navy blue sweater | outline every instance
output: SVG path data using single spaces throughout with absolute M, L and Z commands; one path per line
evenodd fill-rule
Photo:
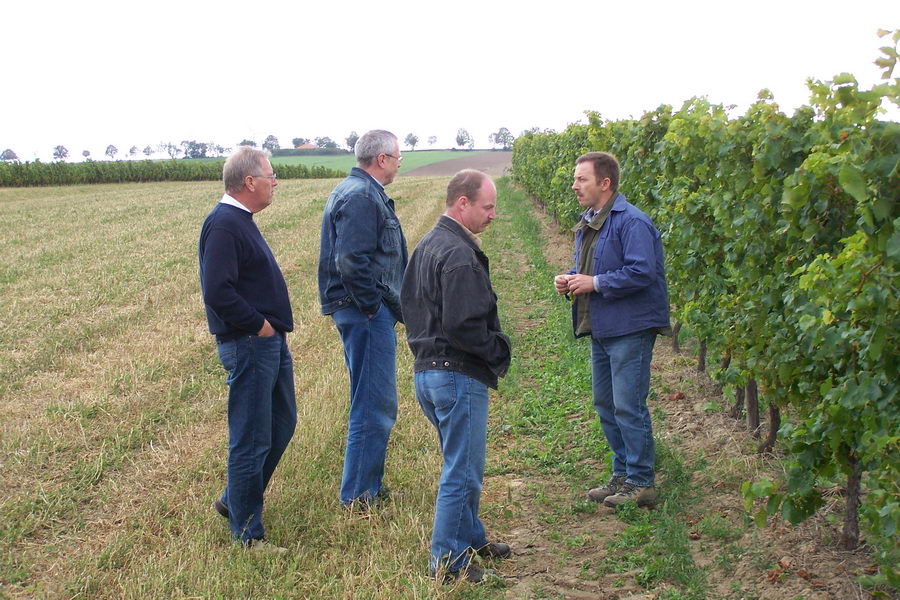
M 251 213 L 220 202 L 212 210 L 204 222 L 200 233 L 199 246 L 200 281 L 210 333 L 227 339 L 247 334 L 256 334 L 267 319 L 275 330 L 286 332 L 293 330 L 292 312 L 286 284 L 281 271 L 272 253 L 253 220 Z

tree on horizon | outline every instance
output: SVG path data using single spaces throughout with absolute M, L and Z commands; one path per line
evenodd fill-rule
M 274 153 L 275 151 L 280 149 L 280 144 L 276 136 L 272 135 L 267 136 L 262 145 L 262 149 L 267 150 Z
M 489 142 L 492 144 L 498 144 L 502 145 L 503 149 L 506 150 L 510 149 L 515 139 L 514 137 L 506 127 L 502 127 L 495 133 L 491 133 L 489 136 Z
M 339 149 L 339 145 L 330 138 L 326 136 L 327 137 L 319 137 L 315 138 L 315 143 L 317 147 L 324 149 Z
M 359 136 L 356 131 L 352 131 L 349 136 L 345 140 L 346 144 L 351 152 L 354 152 L 356 143 L 358 142 Z
M 474 143 L 471 136 L 467 130 L 463 128 L 460 128 L 457 133 L 455 141 L 457 146 L 469 146 L 469 150 L 473 147 Z

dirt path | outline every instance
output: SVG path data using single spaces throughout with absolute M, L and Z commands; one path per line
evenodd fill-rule
M 693 563 L 706 574 L 706 598 L 776 600 L 862 600 L 874 597 L 853 580 L 873 571 L 872 558 L 864 548 L 852 553 L 835 549 L 843 503 L 840 494 L 814 517 L 796 526 L 777 519 L 761 530 L 748 523 L 740 490 L 742 480 L 775 477 L 779 464 L 756 454 L 757 442 L 742 423 L 729 417 L 723 407 L 728 401 L 706 374 L 698 373 L 692 344 L 687 344 L 680 354 L 673 351 L 669 338 L 660 338 L 655 348 L 652 368 L 654 425 L 655 434 L 681 456 L 686 465 L 703 463 L 706 468 L 691 467 L 691 482 L 699 491 L 684 518 Z M 647 565 L 636 565 L 635 570 L 611 572 L 603 567 L 610 559 L 609 544 L 624 534 L 628 524 L 606 507 L 574 511 L 567 509 L 583 501 L 586 489 L 575 489 L 563 476 L 510 473 L 486 477 L 484 505 L 494 504 L 515 517 L 506 520 L 497 538 L 511 541 L 514 557 L 499 567 L 507 585 L 505 599 L 548 598 L 615 600 L 649 600 L 668 597 L 687 598 L 668 582 L 658 582 L 646 588 L 640 582 Z M 546 260 L 562 269 L 569 264 L 570 235 L 563 233 L 537 208 L 535 214 L 542 224 Z M 658 473 L 664 491 L 667 472 Z M 518 507 L 533 507 L 529 511 L 514 510 Z
M 407 171 L 400 170 L 400 176 L 450 176 L 463 169 L 469 168 L 478 169 L 494 177 L 503 176 L 511 166 L 512 151 L 491 151 L 478 154 L 469 154 L 461 151 L 462 157 L 428 165 Z

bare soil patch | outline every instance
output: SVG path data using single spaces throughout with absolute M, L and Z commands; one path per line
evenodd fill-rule
M 460 157 L 449 160 L 428 165 L 407 171 L 400 170 L 400 176 L 450 176 L 463 169 L 470 168 L 482 171 L 493 177 L 503 176 L 511 166 L 512 151 L 494 151 L 472 154 L 462 151 Z

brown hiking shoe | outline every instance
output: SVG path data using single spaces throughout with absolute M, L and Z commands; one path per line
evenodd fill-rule
M 596 502 L 602 502 L 608 497 L 617 493 L 625 483 L 626 476 L 622 475 L 613 475 L 609 481 L 605 486 L 591 489 L 587 494 L 589 500 Z
M 634 501 L 641 507 L 652 507 L 657 503 L 658 499 L 656 491 L 654 486 L 636 486 L 630 483 L 625 483 L 617 493 L 609 496 L 604 499 L 603 504 L 608 507 L 615 507 L 625 502 Z
M 477 549 L 477 553 L 481 558 L 498 559 L 504 559 L 509 557 L 512 553 L 509 545 L 501 542 L 490 542 L 485 545 Z
M 473 563 L 469 563 L 465 568 L 457 571 L 447 571 L 442 574 L 441 579 L 442 584 L 447 585 L 453 585 L 460 581 L 464 581 L 472 584 L 491 583 L 500 579 L 496 572 L 491 569 L 484 569 Z

